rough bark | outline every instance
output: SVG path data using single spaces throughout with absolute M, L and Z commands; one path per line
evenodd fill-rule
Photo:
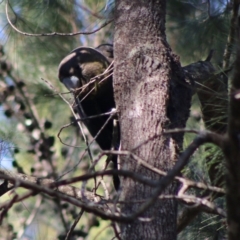
M 180 65 L 178 60 L 172 52 L 166 41 L 165 30 L 165 0 L 134 0 L 130 1 L 124 0 L 118 0 L 116 3 L 114 48 L 115 54 L 114 85 L 115 100 L 119 113 L 119 118 L 121 130 L 121 150 L 132 150 L 149 164 L 160 169 L 168 170 L 172 168 L 177 159 L 178 153 L 182 143 L 182 134 L 174 135 L 160 135 L 165 130 L 177 127 L 184 127 L 188 116 L 191 95 L 188 83 L 184 80 Z M 153 206 L 140 217 L 148 218 L 144 220 L 136 219 L 132 224 L 121 224 L 120 226 L 122 239 L 161 239 L 172 240 L 176 239 L 176 228 L 177 206 L 175 200 L 157 200 Z M 132 200 L 141 200 L 150 198 L 152 194 L 153 189 L 128 179 L 121 178 L 121 182 L 122 188 L 121 199 L 128 202 L 122 206 L 122 212 L 128 214 L 138 210 L 141 203 L 131 203 Z M 121 157 L 120 162 L 120 167 L 140 173 L 151 179 L 157 179 L 159 176 L 138 165 L 133 159 Z M 172 183 L 165 191 L 166 194 L 175 194 L 177 185 Z M 150 138 L 158 134 L 159 138 Z
M 240 62 L 240 51 L 238 48 L 237 58 L 235 64 L 235 71 L 231 86 L 229 110 L 228 127 L 226 141 L 224 152 L 226 157 L 226 165 L 227 169 L 226 180 L 226 198 L 227 210 L 228 232 L 228 240 L 235 240 L 240 239 L 240 209 L 239 205 L 240 201 L 240 142 L 240 86 L 240 68 L 239 70 Z

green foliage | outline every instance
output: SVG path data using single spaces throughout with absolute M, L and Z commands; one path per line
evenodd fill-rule
M 215 0 L 202 2 L 203 1 L 185 1 L 173 0 L 168 2 L 167 20 L 168 39 L 172 47 L 182 58 L 182 62 L 189 63 L 192 61 L 201 60 L 205 59 L 211 49 L 215 49 L 215 53 L 213 59 L 216 64 L 221 65 L 222 63 L 222 59 L 229 31 L 230 17 L 231 9 L 226 1 Z
M 68 145 L 63 145 L 57 135 L 63 126 L 73 121 L 70 107 L 59 97 L 58 92 L 68 92 L 59 82 L 57 74 L 57 68 L 62 58 L 66 56 L 71 50 L 83 44 L 90 46 L 96 46 L 108 40 L 110 27 L 93 36 L 89 37 L 79 35 L 75 36 L 51 36 L 33 37 L 28 35 L 58 32 L 64 34 L 81 31 L 90 31 L 101 25 L 105 21 L 104 17 L 99 19 L 86 12 L 81 4 L 66 0 L 34 1 L 23 0 L 23 1 L 11 0 L 9 6 L 8 11 L 11 22 L 21 31 L 27 33 L 23 35 L 15 31 L 7 22 L 3 4 L 0 8 L 3 25 L 1 42 L 6 53 L 1 55 L 1 63 L 9 63 L 12 69 L 3 69 L 3 64 L 1 64 L 0 79 L 1 86 L 0 97 L 2 115 L 0 133 L 1 143 L 1 162 L 9 160 L 8 168 L 15 171 L 40 177 L 51 177 L 55 179 L 66 178 L 87 172 L 90 165 L 89 156 L 85 152 L 86 146 L 76 124 L 63 130 L 60 135 L 61 141 Z M 7 220 L 17 233 L 17 238 L 29 236 L 33 239 L 65 239 L 66 234 L 80 210 L 76 207 L 70 205 L 63 207 L 63 203 L 49 199 L 45 196 L 38 195 L 14 206 L 9 212 Z M 94 236 L 109 224 L 85 212 L 76 228 L 75 237 L 84 235 L 86 238 Z M 104 1 L 90 1 L 84 4 L 85 7 L 94 6 L 97 14 L 107 17 Z M 113 235 L 112 231 L 105 230 L 98 239 L 106 239 L 107 235 Z M 98 147 L 93 143 L 92 148 L 94 158 L 98 153 Z M 69 102 L 73 103 L 72 97 L 69 93 L 63 95 Z M 88 181 L 87 188 L 92 189 L 95 181 Z M 97 169 L 102 169 L 105 159 L 103 158 Z M 84 133 L 91 139 L 85 128 Z M 101 187 L 98 194 L 103 194 Z M 108 178 L 109 185 L 112 179 Z M 80 184 L 75 184 L 78 189 Z M 5 199 L 10 198 L 5 195 Z M 19 194 L 24 193 L 20 190 Z
M 0 7 L 1 29 L 1 42 L 7 55 L 1 54 L 1 63 L 10 63 L 11 69 L 0 69 L 0 118 L 1 124 L 0 131 L 1 161 L 12 161 L 13 169 L 17 172 L 22 171 L 27 174 L 32 174 L 39 177 L 51 177 L 55 179 L 71 177 L 87 172 L 91 163 L 88 155 L 82 156 L 86 147 L 76 123 L 62 131 L 60 135 L 61 139 L 66 145 L 62 144 L 57 136 L 61 128 L 72 121 L 72 114 L 67 104 L 59 97 L 58 92 L 67 92 L 57 79 L 57 67 L 60 61 L 64 57 L 73 49 L 81 45 L 97 47 L 101 43 L 111 42 L 113 34 L 113 26 L 110 25 L 94 35 L 60 36 L 49 36 L 33 37 L 17 33 L 7 22 L 3 3 Z M 167 34 L 170 45 L 180 56 L 183 64 L 206 59 L 210 49 L 215 49 L 213 60 L 216 65 L 222 66 L 223 56 L 229 31 L 231 7 L 228 3 L 217 0 L 208 1 L 194 0 L 188 1 L 172 0 L 167 2 Z M 31 0 L 11 0 L 8 11 L 12 23 L 21 31 L 33 34 L 57 32 L 66 33 L 81 31 L 90 31 L 100 26 L 105 20 L 113 17 L 114 1 L 96 0 L 75 1 L 61 0 Z M 67 205 L 61 202 L 53 201 L 42 194 L 15 205 L 10 211 L 7 218 L 3 225 L 6 228 L 12 227 L 12 234 L 17 231 L 18 237 L 25 236 L 31 232 L 33 239 L 64 239 L 76 216 L 81 210 L 76 207 Z M 223 157 L 219 150 L 210 146 L 202 148 L 193 156 L 189 165 L 183 172 L 184 176 L 188 177 L 194 180 L 213 184 L 208 169 L 217 164 L 219 172 L 223 172 Z M 218 239 L 223 239 L 225 228 L 223 221 L 220 217 L 212 218 L 210 214 L 205 213 L 200 215 L 179 235 L 179 239 L 213 239 L 214 234 L 219 233 Z M 76 228 L 78 235 L 90 239 L 99 235 L 98 239 L 110 239 L 113 234 L 112 228 L 108 226 L 109 222 L 97 218 L 85 212 Z M 192 106 L 191 113 L 187 128 L 202 129 L 206 126 L 203 120 L 199 101 L 195 95 Z M 219 108 L 219 115 L 211 119 L 213 124 L 222 120 L 221 116 L 226 114 L 220 106 L 214 106 Z M 188 146 L 193 139 L 193 135 L 185 134 L 184 147 Z M 93 144 L 91 149 L 95 158 L 98 153 L 98 147 Z M 102 169 L 106 158 L 102 158 L 96 169 Z M 220 206 L 224 206 L 224 199 L 220 197 L 215 201 Z M 62 95 L 73 104 L 73 100 L 70 94 Z M 94 185 L 93 181 L 89 181 L 87 187 L 92 189 Z M 27 221 L 35 211 L 35 216 L 33 221 Z M 203 193 L 197 190 L 192 192 L 199 196 Z M 99 190 L 98 194 L 104 194 L 103 188 Z M 111 188 L 110 178 L 107 187 Z M 92 139 L 85 130 L 88 139 Z M 10 197 L 4 195 L 4 200 Z M 217 175 L 220 179 L 223 175 Z

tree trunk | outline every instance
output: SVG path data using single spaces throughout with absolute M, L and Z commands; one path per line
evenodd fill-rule
M 115 16 L 114 57 L 115 61 L 114 78 L 114 89 L 115 99 L 118 111 L 121 130 L 121 150 L 131 150 L 150 165 L 163 170 L 169 170 L 174 166 L 182 143 L 182 134 L 168 135 L 161 135 L 165 130 L 178 127 L 184 127 L 188 116 L 191 96 L 190 88 L 184 79 L 178 59 L 172 52 L 166 40 L 165 29 L 165 14 L 166 0 L 117 0 L 116 5 Z M 176 239 L 177 204 L 175 200 L 157 200 L 153 206 L 142 215 L 145 220 L 137 219 L 133 223 L 120 225 L 122 239 L 151 239 L 172 240 Z M 138 210 L 141 206 L 141 200 L 145 200 L 151 197 L 153 189 L 129 179 L 121 178 L 122 193 L 121 191 L 121 200 L 128 202 L 120 207 L 123 213 L 130 214 Z M 159 179 L 158 175 L 145 168 L 129 157 L 120 157 L 120 168 L 131 170 L 151 179 Z M 172 183 L 164 192 L 164 194 L 176 194 L 177 185 Z M 139 201 L 134 203 L 130 201 Z
M 231 84 L 230 100 L 229 109 L 228 127 L 227 134 L 224 140 L 225 144 L 224 152 L 226 159 L 226 166 L 227 170 L 226 175 L 226 200 L 227 212 L 228 234 L 228 240 L 236 240 L 240 239 L 240 173 L 240 113 L 239 108 L 240 110 L 240 72 L 239 68 L 240 64 L 240 48 L 238 45 L 237 55 L 236 53 L 235 72 Z

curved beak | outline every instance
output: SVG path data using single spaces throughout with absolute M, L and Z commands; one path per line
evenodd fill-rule
M 61 79 L 62 83 L 66 86 L 67 89 L 71 91 L 71 90 L 75 90 L 80 87 L 80 82 L 78 77 L 74 76 L 69 76 L 71 77 L 66 77 Z

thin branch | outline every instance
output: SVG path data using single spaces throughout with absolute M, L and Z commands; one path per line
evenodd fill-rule
M 117 224 L 114 222 L 113 221 L 111 225 L 113 229 L 115 234 L 115 238 L 119 240 L 122 240 L 122 237 L 121 239 L 120 234 L 117 229 Z
M 158 182 L 158 186 L 154 191 L 152 196 L 149 201 L 148 201 L 140 206 L 139 210 L 135 213 L 132 216 L 132 220 L 139 216 L 155 203 L 158 197 L 170 183 L 180 172 L 185 166 L 188 163 L 189 159 L 196 150 L 199 147 L 205 143 L 211 142 L 212 143 L 216 143 L 220 145 L 219 140 L 222 145 L 222 141 L 220 141 L 218 134 L 214 134 L 205 132 L 195 138 L 193 142 L 188 147 L 180 156 L 177 162 L 173 168 L 165 177 L 161 178 Z
M 70 240 L 71 238 L 71 236 L 77 224 L 81 218 L 84 212 L 84 211 L 82 208 L 78 215 L 75 219 L 74 222 L 68 232 L 66 236 L 65 240 Z
M 181 200 L 185 203 L 190 204 L 196 204 L 194 205 L 200 207 L 202 211 L 213 214 L 216 214 L 225 218 L 227 217 L 226 212 L 222 209 L 218 207 L 212 202 L 208 200 L 205 198 L 201 198 L 193 196 L 182 194 L 184 195 L 176 196 L 175 195 L 176 199 Z
M 166 176 L 167 174 L 168 173 L 164 171 L 154 167 L 147 163 L 146 161 L 139 157 L 137 155 L 130 151 L 103 151 L 96 161 L 102 157 L 103 155 L 107 154 L 124 155 L 128 155 L 139 164 L 151 171 L 160 175 L 161 176 Z M 187 186 L 188 188 L 193 187 L 198 189 L 207 190 L 218 193 L 225 194 L 225 190 L 221 188 L 205 184 L 206 183 L 200 182 L 196 182 L 191 180 L 184 177 L 175 176 L 174 179 L 175 180 L 181 183 L 182 183 L 183 186 Z
M 194 130 L 184 129 L 172 129 L 174 130 L 169 130 L 163 133 L 164 134 L 172 134 L 182 132 L 186 132 L 197 133 L 200 135 L 196 138 L 203 139 L 205 143 L 206 142 L 212 143 L 220 147 L 221 148 L 223 148 L 224 144 L 224 138 L 222 135 L 207 131 L 202 131 L 202 132 Z M 150 170 L 163 176 L 167 176 L 166 172 L 165 172 L 150 165 L 144 160 L 137 156 L 133 151 L 137 148 L 157 137 L 161 136 L 161 134 L 159 135 L 155 135 L 147 140 L 138 145 L 138 146 L 131 151 L 104 151 L 101 153 L 106 154 L 127 155 L 131 156 L 131 158 L 135 160 L 140 164 Z M 183 185 L 188 187 L 186 189 L 190 187 L 194 187 L 202 189 L 214 191 L 220 193 L 225 193 L 225 191 L 221 188 L 210 186 L 200 182 L 195 182 L 188 179 L 179 177 L 180 176 L 175 176 L 174 179 L 182 183 Z M 182 154 L 179 159 L 178 164 L 185 155 L 187 162 L 191 154 L 191 152 L 190 145 Z M 195 151 L 194 148 L 193 151 Z
M 24 231 L 26 228 L 27 227 L 31 224 L 35 217 L 38 211 L 40 206 L 41 206 L 43 199 L 43 197 L 42 196 L 38 196 L 37 201 L 36 201 L 34 206 L 31 211 L 31 213 L 28 217 L 24 224 L 23 223 L 24 227 L 19 231 L 18 230 L 17 239 L 21 239 L 23 237 Z
M 90 31 L 81 32 L 71 33 L 58 33 L 60 32 L 45 33 L 35 34 L 24 32 L 18 29 L 11 21 L 9 16 L 8 11 L 9 0 L 7 0 L 5 9 L 7 20 L 11 27 L 17 32 L 25 36 L 35 37 L 48 36 L 69 36 L 84 35 L 89 35 L 97 32 L 106 26 L 114 20 L 112 19 L 111 19 L 102 24 L 102 25 L 94 30 Z
M 92 11 L 92 10 L 81 4 L 75 1 L 70 1 L 75 4 L 80 8 L 91 15 L 99 19 L 106 19 L 106 17 L 102 16 L 97 13 Z
M 16 201 L 16 200 L 18 197 L 17 193 L 16 195 L 15 193 L 13 197 L 9 202 L 8 200 L 8 204 L 6 204 L 5 208 L 1 211 L 0 216 L 0 225 L 2 225 L 3 218 L 4 218 L 8 211 L 13 205 Z
M 97 240 L 98 236 L 108 228 L 112 226 L 111 224 L 110 224 L 106 226 L 99 231 L 97 233 L 93 239 L 93 240 Z
M 188 133 L 201 134 L 201 132 L 193 129 L 179 128 L 175 128 L 177 129 L 165 130 L 163 133 L 159 134 L 155 134 L 147 139 L 148 140 L 145 140 L 132 149 L 132 151 L 134 151 L 141 147 L 142 146 L 153 140 L 162 136 L 163 135 L 178 133 L 185 132 L 183 133 Z
M 234 41 L 235 41 L 238 24 L 238 17 L 239 5 L 239 1 L 237 0 L 232 0 L 233 4 L 232 15 L 230 23 L 230 31 L 228 37 L 227 43 L 224 54 L 223 59 L 223 69 L 224 69 L 228 68 L 230 64 L 230 60 L 233 50 Z
M 60 200 L 65 201 L 82 208 L 82 209 L 95 214 L 101 217 L 109 219 L 115 221 L 126 222 L 130 222 L 134 220 L 140 214 L 143 207 L 137 212 L 133 214 L 129 215 L 121 215 L 117 212 L 110 214 L 109 211 L 106 211 L 109 208 L 104 208 L 102 204 L 101 198 L 94 195 L 93 200 L 83 202 L 78 200 L 82 199 L 79 195 L 80 190 L 76 189 L 75 191 L 74 198 L 70 196 L 64 195 L 69 193 L 63 190 L 61 184 L 68 184 L 69 180 L 57 182 L 51 182 L 52 180 L 47 179 L 37 180 L 33 177 L 25 176 L 28 180 L 27 182 L 21 179 L 12 177 L 2 174 L 1 178 L 11 181 L 13 184 L 33 190 L 33 191 L 22 197 L 18 197 L 13 203 L 17 202 L 24 197 L 28 196 L 34 196 L 37 192 L 41 192 L 57 198 Z M 95 176 L 116 174 L 121 175 L 127 177 L 132 177 L 133 179 L 153 187 L 156 187 L 160 181 L 151 181 L 143 177 L 129 171 L 125 171 L 121 170 L 118 171 L 114 170 L 108 170 L 108 171 L 91 174 L 87 174 L 79 177 L 78 176 L 78 180 L 85 180 L 90 178 L 95 174 Z M 197 198 L 185 195 L 179 196 L 166 196 L 164 195 L 159 198 L 175 198 L 186 202 L 193 201 L 200 204 L 204 205 L 213 210 L 215 209 L 214 205 L 212 205 L 207 201 L 203 199 L 197 199 Z M 0 205 L 0 209 L 4 209 L 12 202 L 8 202 Z M 30 182 L 28 181 L 33 180 L 37 181 L 36 183 Z M 106 205 L 107 203 L 112 201 L 104 201 Z M 52 188 L 56 188 L 56 190 L 50 189 Z M 149 204 L 149 201 L 145 202 Z M 106 209 L 103 211 L 100 209 Z M 217 212 L 223 214 L 217 210 Z M 158 191 L 158 186 L 156 190 Z M 61 194 L 63 192 L 66 194 Z M 73 179 L 77 180 L 77 178 Z

